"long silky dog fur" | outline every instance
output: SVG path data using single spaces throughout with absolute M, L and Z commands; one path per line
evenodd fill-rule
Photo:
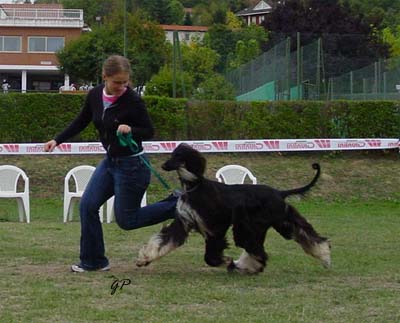
M 254 185 L 250 184 L 230 185 L 209 180 L 204 177 L 206 166 L 206 159 L 196 150 L 186 144 L 180 144 L 173 152 L 170 158 L 161 167 L 167 171 L 177 171 L 183 189 L 183 193 L 178 200 L 175 219 L 167 226 L 162 228 L 160 232 L 152 237 L 148 243 L 140 250 L 136 265 L 145 266 L 185 243 L 190 231 L 196 231 L 202 234 L 205 240 L 205 250 L 204 261 L 211 266 L 217 266 L 226 265 L 228 270 L 252 274 L 263 271 L 266 265 L 268 257 L 264 249 L 264 243 L 268 229 L 272 227 L 287 240 L 295 240 L 303 249 L 306 253 L 320 260 L 323 266 L 328 268 L 331 264 L 330 251 L 330 243 L 327 238 L 321 237 L 300 213 L 291 205 L 284 200 L 287 196 L 298 194 L 304 194 L 315 185 L 320 175 L 320 164 L 313 164 L 316 173 L 311 182 L 303 187 L 290 190 L 281 191 L 265 185 Z M 234 261 L 230 258 L 224 256 L 224 251 L 228 246 L 226 238 L 226 231 L 232 226 L 235 245 L 244 249 L 239 259 Z

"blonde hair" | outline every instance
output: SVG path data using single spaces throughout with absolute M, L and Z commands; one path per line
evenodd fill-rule
M 128 59 L 122 56 L 118 55 L 112 55 L 107 58 L 104 62 L 102 67 L 102 71 L 103 75 L 108 76 L 112 76 L 119 73 L 124 72 L 128 73 L 130 77 L 131 75 L 131 67 L 130 63 Z

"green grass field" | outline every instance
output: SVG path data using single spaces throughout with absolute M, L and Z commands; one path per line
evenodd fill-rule
M 398 303 L 400 296 L 400 265 L 399 242 L 400 216 L 400 166 L 398 154 L 345 154 L 274 155 L 270 154 L 233 154 L 205 155 L 209 161 L 208 177 L 212 178 L 218 168 L 228 163 L 241 164 L 251 169 L 260 182 L 284 189 L 302 185 L 312 177 L 311 162 L 321 162 L 323 177 L 307 198 L 290 200 L 322 235 L 328 236 L 332 243 L 332 269 L 323 269 L 316 260 L 305 255 L 296 242 L 283 240 L 273 229 L 269 231 L 265 245 L 270 258 L 266 271 L 258 275 L 248 276 L 227 273 L 225 269 L 208 267 L 203 260 L 204 243 L 198 234 L 192 234 L 187 244 L 176 251 L 145 268 L 137 268 L 134 263 L 139 248 L 160 228 L 162 224 L 129 232 L 119 229 L 115 223 L 103 225 L 107 251 L 112 267 L 110 272 L 77 274 L 69 272 L 69 266 L 78 261 L 80 228 L 77 213 L 73 222 L 62 224 L 62 203 L 63 177 L 71 167 L 81 164 L 96 164 L 100 157 L 64 156 L 2 157 L 2 164 L 13 164 L 23 168 L 31 179 L 31 224 L 19 223 L 16 201 L 0 199 L 0 322 L 249 322 L 341 322 L 400 322 Z M 161 198 L 167 194 L 154 178 L 148 192 L 149 203 Z M 232 245 L 225 253 L 237 258 L 242 251 Z M 158 169 L 165 156 L 152 156 L 154 166 Z M 178 185 L 174 175 L 161 173 L 174 186 Z M 113 292 L 116 282 L 121 284 Z M 120 288 L 123 281 L 128 284 Z

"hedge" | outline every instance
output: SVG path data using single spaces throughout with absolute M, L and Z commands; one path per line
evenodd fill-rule
M 214 139 L 311 138 L 398 138 L 400 134 L 400 101 L 297 101 L 253 102 L 217 101 L 193 101 L 149 96 L 144 98 L 156 129 L 155 140 L 191 140 Z M 32 94 L 10 93 L 0 95 L 0 142 L 43 142 L 52 138 L 68 125 L 78 113 L 84 101 L 84 95 L 76 94 L 48 94 L 44 93 Z M 98 141 L 94 127 L 90 126 L 72 141 Z

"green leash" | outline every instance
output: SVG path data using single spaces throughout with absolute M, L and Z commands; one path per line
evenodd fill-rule
M 135 154 L 139 152 L 139 148 L 137 144 L 133 139 L 131 133 L 123 134 L 122 133 L 117 131 L 117 135 L 119 142 L 120 145 L 124 147 L 129 147 L 131 151 Z M 161 176 L 142 155 L 137 156 L 143 161 L 143 162 L 157 178 L 161 183 L 163 185 L 165 189 L 170 190 L 171 190 L 170 186 L 166 182 Z

